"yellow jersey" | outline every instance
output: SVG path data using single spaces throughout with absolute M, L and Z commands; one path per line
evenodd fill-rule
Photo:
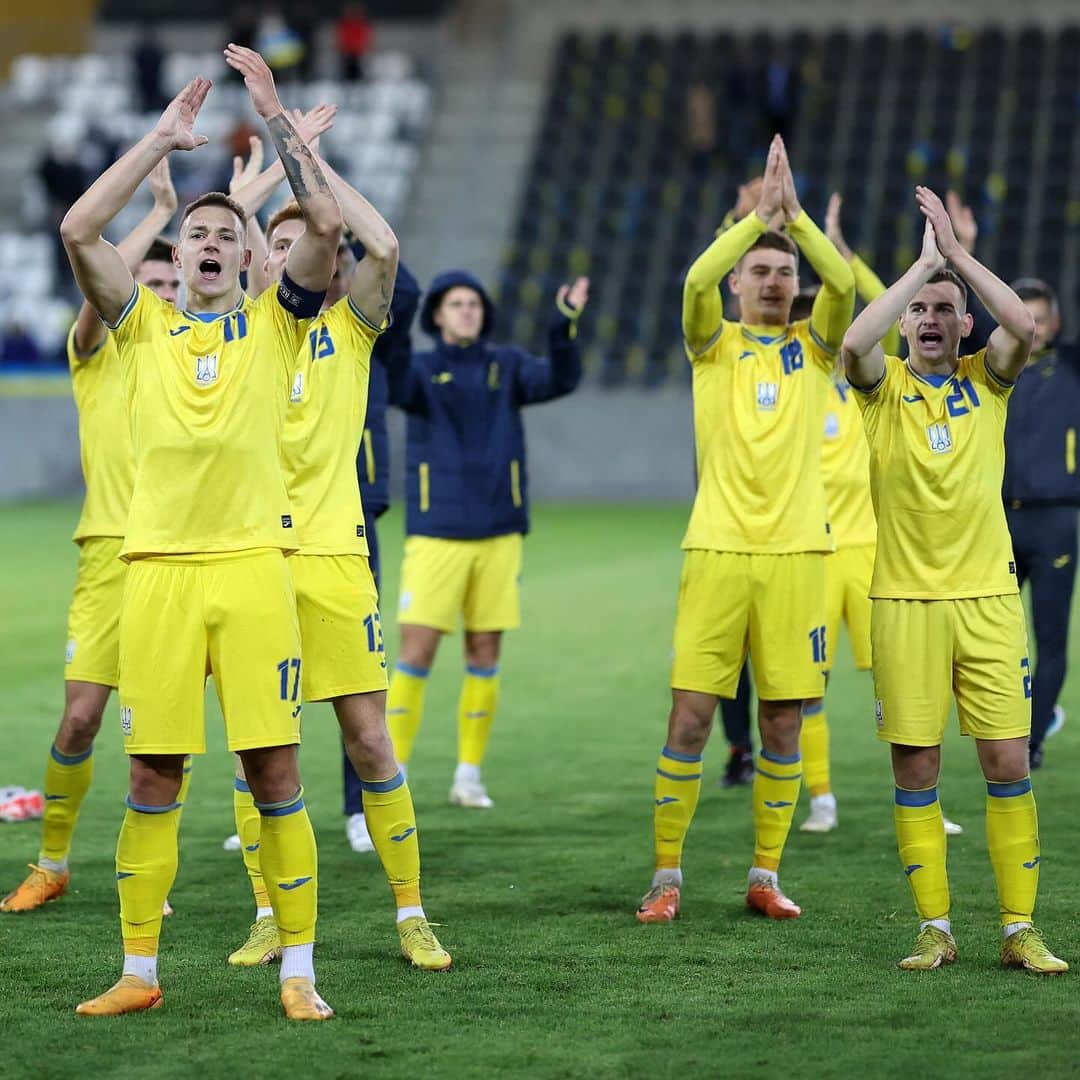
M 76 351 L 73 326 L 68 334 L 67 351 L 74 399 L 78 415 L 81 465 L 86 491 L 81 513 L 73 538 L 77 543 L 92 537 L 123 537 L 133 490 L 134 462 L 121 366 L 115 343 L 110 334 L 94 352 L 82 356 Z
M 826 402 L 832 389 L 836 356 L 822 344 L 806 319 L 783 328 L 750 326 L 724 320 L 714 340 L 699 354 L 686 347 L 692 366 L 698 489 L 682 548 L 769 554 L 833 551 L 821 474 L 822 434 Z
M 1018 592 L 1011 542 L 1001 494 L 1004 466 L 1004 430 L 1011 385 L 1003 382 L 986 366 L 986 350 L 960 358 L 956 372 L 946 379 L 929 379 L 914 372 L 905 360 L 886 356 L 884 374 L 875 388 L 855 391 L 869 444 L 871 487 L 878 528 L 878 538 L 871 594 L 872 598 L 939 600 L 1010 594 Z
M 870 490 L 869 453 L 861 416 L 850 386 L 843 378 L 837 377 L 825 413 L 821 468 L 829 521 L 837 549 L 873 545 L 876 539 L 876 524 Z
M 176 309 L 139 285 L 113 328 L 123 371 L 135 462 L 134 488 L 121 556 L 131 559 L 154 554 L 210 553 L 261 548 L 296 549 L 295 532 L 281 464 L 282 438 L 293 366 L 310 321 L 286 311 L 273 287 L 255 300 L 245 295 L 228 313 L 201 316 Z
M 346 295 L 310 324 L 300 352 L 292 387 L 284 437 L 284 464 L 287 488 L 293 508 L 297 547 L 301 553 L 326 555 L 369 554 L 356 463 L 364 428 L 372 350 L 381 331 L 368 322 Z

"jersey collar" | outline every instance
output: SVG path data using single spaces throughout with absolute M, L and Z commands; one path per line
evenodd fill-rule
M 203 323 L 208 324 L 227 317 L 233 313 L 241 309 L 246 299 L 246 293 L 242 292 L 240 298 L 234 307 L 222 313 L 194 313 L 185 309 L 182 313 L 184 317 L 196 320 Z

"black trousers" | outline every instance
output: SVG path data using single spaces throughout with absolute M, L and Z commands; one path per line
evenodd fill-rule
M 363 813 L 362 790 L 361 783 L 345 751 L 343 742 L 342 753 L 344 804 L 343 809 L 346 816 Z M 365 532 L 369 550 L 369 560 L 377 591 L 380 589 L 380 572 L 379 549 L 376 527 L 376 518 L 365 509 Z
M 1066 506 L 1024 506 L 1005 509 L 1011 534 L 1019 584 L 1029 583 L 1036 656 L 1032 686 L 1032 748 L 1041 746 L 1066 676 L 1069 623 L 1077 560 L 1077 508 Z
M 741 671 L 735 698 L 720 700 L 720 713 L 726 740 L 732 748 L 738 747 L 752 750 L 751 719 L 751 683 L 748 662 L 745 662 Z

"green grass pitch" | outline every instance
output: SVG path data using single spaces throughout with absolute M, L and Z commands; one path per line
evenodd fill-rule
M 389 890 L 374 855 L 355 856 L 344 842 L 336 727 L 328 706 L 306 708 L 302 768 L 321 853 L 318 985 L 339 1016 L 329 1024 L 289 1025 L 278 1014 L 276 969 L 229 970 L 224 958 L 245 936 L 253 908 L 239 856 L 221 850 L 232 830 L 231 771 L 216 703 L 207 708 L 211 753 L 197 760 L 182 830 L 182 856 L 160 962 L 165 1008 L 113 1021 L 75 1017 L 73 1005 L 113 982 L 121 960 L 112 859 L 127 775 L 114 698 L 97 746 L 95 780 L 74 839 L 72 889 L 63 900 L 29 916 L 0 916 L 0 1070 L 5 1078 L 112 1076 L 143 1080 L 177 1077 L 905 1077 L 1071 1076 L 1080 1062 L 1080 973 L 1046 980 L 997 968 L 997 912 L 983 826 L 984 791 L 970 745 L 950 734 L 942 789 L 945 808 L 967 831 L 949 844 L 959 964 L 924 976 L 894 967 L 914 938 L 914 913 L 895 849 L 887 753 L 874 737 L 871 680 L 854 672 L 844 644 L 828 698 L 841 829 L 825 838 L 791 833 L 782 878 L 805 912 L 798 921 L 774 924 L 745 912 L 742 895 L 751 847 L 750 794 L 716 787 L 726 753 L 719 733 L 707 752 L 705 786 L 687 847 L 683 916 L 669 927 L 640 927 L 632 913 L 651 876 L 651 798 L 654 761 L 664 737 L 671 630 L 687 507 L 540 508 L 526 551 L 523 629 L 509 636 L 503 660 L 503 695 L 485 773 L 496 807 L 489 813 L 455 810 L 446 804 L 455 748 L 455 706 L 461 670 L 460 637 L 447 641 L 436 665 L 410 778 L 420 819 L 426 908 L 456 963 L 447 975 L 413 972 L 399 959 Z M 0 508 L 2 744 L 0 782 L 39 786 L 60 707 L 66 609 L 76 560 L 69 538 L 78 507 L 63 503 Z M 1075 672 L 1063 700 L 1073 720 L 1049 746 L 1047 766 L 1036 776 L 1044 854 L 1039 922 L 1058 954 L 1080 962 L 1080 871 L 1075 779 L 1080 760 L 1080 701 Z M 10 888 L 38 852 L 38 825 L 0 825 L 0 887 Z M 383 521 L 387 641 L 393 654 L 401 518 Z

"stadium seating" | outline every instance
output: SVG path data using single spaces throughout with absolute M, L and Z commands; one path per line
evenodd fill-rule
M 287 88 L 288 103 L 305 109 L 324 101 L 341 105 L 334 129 L 323 138 L 323 151 L 334 165 L 375 203 L 393 224 L 401 219 L 419 159 L 419 144 L 431 116 L 431 86 L 416 73 L 411 56 L 386 50 L 372 56 L 366 81 L 356 84 L 322 81 Z M 16 108 L 46 108 L 51 112 L 47 137 L 65 137 L 80 143 L 93 123 L 93 138 L 121 148 L 143 135 L 156 117 L 137 112 L 130 58 L 126 55 L 44 56 L 23 55 L 15 60 L 6 94 Z M 14 323 L 31 329 L 45 355 L 59 359 L 71 315 L 71 304 L 56 298 L 66 293 L 65 282 L 56 282 L 51 252 L 53 240 L 39 219 L 31 231 L 0 233 L 0 330 Z M 253 118 L 245 87 L 229 77 L 220 53 L 174 52 L 165 58 L 164 77 L 166 92 L 174 93 L 198 72 L 213 78 L 216 85 L 199 117 L 198 130 L 212 141 L 196 155 L 174 155 L 170 162 L 181 201 L 213 186 L 225 186 L 231 171 L 229 136 L 239 121 Z M 149 196 L 144 190 L 114 225 L 119 236 L 149 208 Z M 39 195 L 29 201 L 40 209 L 45 200 Z
M 844 193 L 843 225 L 849 241 L 890 281 L 917 252 L 920 225 L 911 192 L 914 183 L 956 189 L 974 209 L 980 228 L 978 252 L 1004 278 L 1034 273 L 1059 285 L 1067 312 L 1080 300 L 1080 281 L 1066 256 L 1080 229 L 1080 206 L 1070 178 L 1079 165 L 1080 31 L 957 29 L 798 33 L 783 36 L 714 34 L 564 36 L 553 56 L 547 102 L 501 274 L 502 331 L 540 350 L 543 346 L 547 296 L 568 274 L 589 273 L 594 278 L 593 315 L 582 326 L 587 368 L 604 382 L 650 384 L 689 378 L 679 343 L 680 284 L 689 261 L 704 247 L 735 198 L 737 185 L 760 170 L 770 131 L 778 120 L 763 105 L 767 63 L 787 64 L 793 101 L 790 116 L 781 117 L 804 206 L 820 223 L 830 190 Z M 687 118 L 691 88 L 704 86 L 714 94 L 716 147 L 711 152 L 692 145 Z

